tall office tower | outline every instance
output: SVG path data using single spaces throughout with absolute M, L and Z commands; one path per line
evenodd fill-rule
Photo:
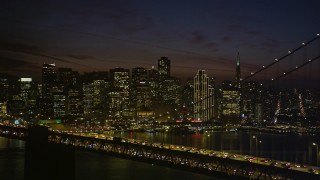
M 129 95 L 130 90 L 129 87 L 130 77 L 130 73 L 129 69 L 117 68 L 110 70 L 110 74 L 111 88 L 109 92 L 109 97 L 111 98 L 109 102 L 109 110 L 114 111 L 113 113 L 115 113 L 118 119 L 122 119 L 123 120 L 127 119 L 132 118 L 133 115 L 129 108 L 130 104 Z M 110 115 L 113 116 L 115 115 Z
M 151 107 L 152 105 L 152 95 L 151 88 L 148 77 L 148 70 L 144 68 L 140 67 L 137 67 L 132 69 L 132 74 L 130 92 L 131 92 L 130 97 L 130 102 L 132 110 L 133 112 L 134 110 L 135 119 L 138 124 L 144 124 L 148 122 L 153 122 L 154 112 Z
M 240 119 L 240 93 L 239 89 L 230 82 L 229 81 L 225 81 L 222 83 L 222 87 L 220 88 L 220 92 L 222 97 L 220 107 L 221 112 L 221 116 L 222 118 L 225 123 L 232 123 L 236 124 L 239 123 Z
M 51 95 L 51 89 L 55 83 L 57 79 L 57 75 L 56 68 L 55 64 L 43 64 L 42 71 L 42 96 L 46 97 L 50 97 Z
M 240 64 L 240 60 L 239 51 L 237 55 L 236 68 L 236 87 L 240 89 L 241 87 L 241 75 Z
M 148 81 L 150 85 L 151 91 L 152 101 L 152 105 L 158 104 L 159 98 L 159 73 L 152 65 L 152 69 L 149 69 L 148 72 Z
M 180 108 L 181 120 L 185 121 L 192 115 L 194 111 L 193 112 L 194 91 L 194 80 L 195 79 L 191 78 L 187 80 L 186 84 L 182 87 L 182 91 L 181 102 L 182 108 Z
M 0 118 L 4 118 L 8 116 L 7 111 L 7 102 L 0 102 Z
M 170 77 L 171 63 L 171 61 L 167 58 L 169 57 L 161 57 L 158 61 L 158 71 L 161 78 Z
M 19 95 L 22 100 L 27 104 L 28 104 L 28 102 L 31 92 L 32 82 L 32 78 L 21 78 L 17 81 L 19 81 L 20 90 Z
M 35 85 L 32 80 L 32 78 L 20 78 L 19 81 L 19 87 L 20 87 L 19 91 L 19 95 L 21 99 L 25 102 L 26 107 L 25 118 L 28 119 L 34 116 L 36 111 L 36 100 L 38 96 L 38 93 Z
M 57 81 L 64 86 L 64 92 L 66 93 L 68 90 L 69 89 L 73 87 L 77 87 L 79 84 L 79 73 L 76 71 L 74 71 L 70 68 L 58 68 L 57 75 Z
M 149 109 L 150 109 L 151 105 L 151 88 L 148 79 L 148 73 L 147 69 L 140 67 L 136 67 L 138 68 L 133 68 L 132 72 L 131 85 L 131 103 L 136 110 Z
M 163 90 L 160 95 L 161 95 L 163 103 L 167 105 L 170 105 L 171 108 L 178 108 L 180 102 L 181 84 L 180 80 L 176 78 L 171 77 L 163 80 L 160 84 L 159 88 Z
M 83 116 L 84 112 L 83 107 L 83 97 L 82 92 L 75 88 L 70 88 L 68 92 L 68 111 L 69 115 L 76 116 Z
M 65 93 L 61 90 L 62 91 L 56 91 L 52 92 L 53 100 L 53 107 L 54 117 L 56 118 L 60 118 L 65 116 L 66 114 L 66 97 Z
M 253 122 L 251 121 L 255 121 L 259 120 L 256 118 L 259 117 L 260 119 L 260 115 L 258 116 L 257 117 L 257 113 L 260 113 L 256 110 L 261 110 L 262 106 L 260 106 L 262 102 L 261 100 L 262 96 L 263 88 L 262 90 L 262 85 L 257 82 L 251 81 L 247 82 L 244 82 L 241 87 L 242 91 L 241 95 L 242 107 L 242 113 L 241 115 L 244 121 L 248 123 Z M 258 109 L 256 108 L 259 107 Z
M 110 74 L 111 86 L 115 88 L 119 88 L 123 90 L 128 90 L 129 88 L 130 77 L 130 73 L 129 69 L 120 68 L 116 68 L 114 69 L 110 69 Z
M 108 79 L 108 72 L 102 71 L 103 72 L 98 72 L 84 73 L 80 78 L 82 82 L 83 102 L 83 112 L 86 117 L 94 118 L 98 121 L 100 121 L 105 120 L 107 111 L 107 103 L 108 105 L 107 98 L 107 89 L 109 84 Z
M 132 76 L 131 81 L 133 85 L 139 85 L 147 83 L 148 79 L 148 73 L 147 69 L 146 69 L 142 67 L 137 67 L 132 69 Z
M 82 90 L 83 92 L 83 101 L 84 115 L 88 115 L 93 111 L 94 103 L 94 87 L 93 83 L 84 83 L 83 86 Z
M 215 106 L 214 97 L 214 88 L 212 82 L 205 72 L 205 70 L 199 70 L 194 78 L 194 118 L 195 120 L 208 121 L 214 118 L 214 104 Z
M 0 102 L 7 102 L 5 101 L 9 100 L 9 83 L 7 78 L 0 78 Z
M 56 67 L 55 64 L 43 64 L 42 71 L 42 94 L 39 101 L 39 106 L 40 114 L 42 118 L 46 118 L 53 117 L 54 113 L 53 107 L 53 103 L 52 88 L 54 87 L 56 80 L 57 75 L 56 71 Z

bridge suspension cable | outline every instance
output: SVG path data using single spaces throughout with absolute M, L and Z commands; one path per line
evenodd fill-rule
M 271 79 L 273 81 L 277 80 L 295 71 L 296 71 L 305 66 L 308 64 L 309 64 L 319 59 L 320 58 L 320 54 L 319 56 L 313 58 L 308 60 L 308 61 L 304 63 L 299 66 L 296 66 L 295 68 L 283 73 L 280 75 L 276 77 Z
M 285 55 L 279 58 L 275 58 L 273 62 L 265 66 L 262 66 L 262 68 L 255 72 L 253 72 L 248 76 L 242 79 L 241 82 L 242 82 L 254 76 L 262 71 L 266 70 L 267 69 L 275 64 L 276 64 L 283 60 L 289 56 L 290 56 L 299 50 L 305 47 L 317 39 L 320 38 L 320 34 L 317 34 L 316 37 L 312 38 L 312 39 L 305 43 L 301 43 L 301 45 L 293 50 L 292 51 L 288 51 L 288 54 Z

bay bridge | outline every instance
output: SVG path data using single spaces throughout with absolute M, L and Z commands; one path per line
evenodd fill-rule
M 68 133 L 51 130 L 44 126 L 32 126 L 28 127 L 12 125 L 8 124 L 6 125 L 0 124 L 0 136 L 10 138 L 22 140 L 26 140 L 26 148 L 25 152 L 26 162 L 25 180 L 40 177 L 44 177 L 48 178 L 50 167 L 54 167 L 63 165 L 64 167 L 54 172 L 53 178 L 68 177 L 72 179 L 74 155 L 75 150 L 85 151 L 105 154 L 123 158 L 145 162 L 175 168 L 211 175 L 217 177 L 243 179 L 320 179 L 319 171 L 317 167 L 307 166 L 281 161 L 276 161 L 258 157 L 214 151 L 212 150 L 158 143 L 151 143 L 139 140 L 114 137 L 107 137 L 103 138 L 93 137 L 81 134 Z M 55 158 L 49 158 L 46 156 L 52 156 Z M 46 166 L 43 170 L 40 166 Z
M 97 138 L 81 134 L 61 132 L 50 130 L 46 127 L 42 126 L 19 126 L 8 124 L 0 124 L 0 136 L 15 139 L 26 141 L 26 175 L 26 179 L 35 179 L 39 177 L 43 177 L 47 179 L 50 167 L 64 165 L 65 168 L 60 169 L 52 175 L 52 179 L 68 175 L 72 179 L 74 179 L 73 175 L 67 172 L 72 172 L 74 160 L 74 151 L 79 150 L 105 154 L 140 161 L 157 164 L 170 167 L 183 169 L 224 178 L 249 179 L 320 179 L 318 167 L 299 165 L 294 163 L 281 161 L 272 161 L 269 159 L 244 155 L 221 152 L 212 150 L 158 143 L 152 143 L 131 139 L 112 137 Z M 259 70 L 242 79 L 242 83 L 277 64 L 310 45 L 320 37 L 318 33 L 317 36 L 297 48 L 290 51 L 285 55 L 264 66 Z M 315 61 L 319 59 L 320 55 L 318 55 L 307 59 L 301 64 L 271 78 L 271 81 L 279 80 Z M 39 162 L 41 166 L 48 166 L 45 168 L 39 167 Z M 54 156 L 54 158 L 49 158 L 46 156 Z M 53 152 L 55 155 L 49 152 Z

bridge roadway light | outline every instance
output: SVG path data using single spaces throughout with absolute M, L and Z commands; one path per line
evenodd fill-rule
M 258 149 L 257 148 L 258 140 L 256 136 L 254 135 L 253 134 L 252 139 L 255 139 L 255 146 L 256 156 L 257 158 L 257 153 Z
M 316 166 L 318 166 L 318 153 L 319 155 L 318 148 L 318 144 L 314 142 L 311 144 L 316 147 Z

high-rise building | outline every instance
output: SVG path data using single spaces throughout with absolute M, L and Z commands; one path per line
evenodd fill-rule
M 241 87 L 241 73 L 240 64 L 240 60 L 239 51 L 237 55 L 236 66 L 236 87 L 240 89 Z
M 94 107 L 94 84 L 92 83 L 84 83 L 83 86 L 82 90 L 83 92 L 83 101 L 84 115 L 88 115 L 93 111 Z
M 83 97 L 81 91 L 77 90 L 79 89 L 73 88 L 75 89 L 69 89 L 68 94 L 68 111 L 69 115 L 76 116 L 83 116 L 84 112 L 83 107 Z
M 137 67 L 132 69 L 132 76 L 131 81 L 133 85 L 137 85 L 138 86 L 142 84 L 146 84 L 148 80 L 148 73 L 147 69 L 146 69 L 142 67 Z
M 221 101 L 220 108 L 221 117 L 225 123 L 235 123 L 235 124 L 239 123 L 240 119 L 240 93 L 239 89 L 230 82 L 229 81 L 225 81 L 222 83 L 222 87 L 218 90 L 220 90 L 221 97 Z
M 114 114 L 117 114 L 118 119 L 125 120 L 133 117 L 133 113 L 130 108 L 130 101 L 129 97 L 130 87 L 130 73 L 129 69 L 120 68 L 110 69 L 110 76 L 111 88 L 108 94 L 109 94 L 109 109 L 112 113 L 111 117 L 115 117 Z
M 56 82 L 57 75 L 56 71 L 56 67 L 55 64 L 48 64 L 44 63 L 42 69 L 42 86 L 41 96 L 39 100 L 38 109 L 39 107 L 40 114 L 42 118 L 46 118 L 53 117 L 54 113 L 53 106 L 54 105 L 53 101 L 52 90 Z
M 257 109 L 257 104 L 261 104 L 262 101 L 261 101 L 263 89 L 262 88 L 262 84 L 252 81 L 248 81 L 250 82 L 244 82 L 241 87 L 241 97 L 242 109 L 241 114 L 244 121 L 245 119 L 246 123 L 251 122 L 254 120 L 256 121 L 258 116 L 259 118 L 260 116 L 261 115 L 257 116 L 257 114 L 259 109 Z M 260 108 L 263 106 L 259 107 Z
M 79 83 L 79 73 L 76 71 L 74 71 L 70 68 L 58 68 L 57 77 L 57 81 L 61 84 L 62 84 L 64 88 L 64 91 L 66 94 L 68 90 L 72 87 L 77 87 Z
M 23 101 L 25 101 L 27 104 L 28 99 L 29 101 L 32 85 L 32 78 L 20 78 L 19 80 L 20 90 L 19 95 Z
M 205 70 L 199 70 L 194 78 L 194 118 L 195 120 L 208 121 L 213 119 L 214 117 L 214 104 L 215 106 L 214 97 L 214 92 L 213 81 L 205 74 Z
M 192 115 L 194 111 L 193 112 L 194 91 L 194 80 L 192 79 L 188 79 L 186 83 L 183 87 L 182 89 L 182 93 L 181 100 L 182 108 L 180 108 L 180 119 L 186 121 L 186 119 L 190 117 L 190 115 Z
M 42 96 L 46 97 L 50 97 L 51 95 L 51 89 L 54 84 L 55 83 L 57 79 L 57 75 L 56 68 L 55 64 L 43 64 L 42 71 Z
M 9 100 L 9 83 L 7 78 L 0 78 L 0 102 L 4 102 L 8 100 Z
M 153 66 L 152 69 L 149 69 L 148 74 L 148 80 L 151 90 L 150 89 L 151 93 L 152 101 L 152 105 L 158 104 L 160 99 L 159 88 L 159 73 Z
M 20 86 L 19 93 L 19 97 L 24 101 L 26 106 L 26 110 L 25 119 L 27 120 L 31 119 L 35 115 L 36 109 L 36 100 L 38 96 L 38 92 L 34 82 L 33 83 L 32 78 L 21 78 L 17 81 L 19 81 L 19 88 Z
M 158 70 L 160 77 L 164 78 L 165 77 L 170 77 L 171 65 L 171 61 L 167 58 L 169 57 L 161 57 L 158 61 Z
M 53 99 L 53 107 L 54 117 L 56 118 L 60 118 L 65 116 L 66 114 L 66 96 L 63 91 L 54 91 L 53 93 L 52 91 Z
M 152 97 L 151 92 L 151 88 L 148 79 L 148 73 L 147 69 L 140 67 L 136 67 L 138 68 L 133 68 L 132 72 L 131 85 L 131 103 L 136 110 L 147 109 L 145 108 L 150 109 L 151 105 L 151 101 Z

